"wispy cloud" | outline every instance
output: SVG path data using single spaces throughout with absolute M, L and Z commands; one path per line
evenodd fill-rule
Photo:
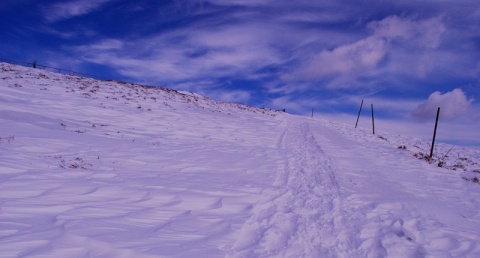
M 43 7 L 43 13 L 44 19 L 48 22 L 55 22 L 87 14 L 99 9 L 108 2 L 114 1 L 116 0 L 74 0 L 76 1 L 60 2 Z
M 352 43 L 339 46 L 331 50 L 323 50 L 312 57 L 308 62 L 304 62 L 300 68 L 285 76 L 285 80 L 319 80 L 324 79 L 328 88 L 347 88 L 363 86 L 366 85 L 356 81 L 367 77 L 378 76 L 377 71 L 387 72 L 390 65 L 398 65 L 398 60 L 396 60 L 394 55 L 396 51 L 405 49 L 418 51 L 418 49 L 434 49 L 438 47 L 441 42 L 441 36 L 445 29 L 440 19 L 436 18 L 418 21 L 394 16 L 390 16 L 378 21 L 371 22 L 366 26 L 372 30 L 372 34 L 369 36 Z M 417 68 L 416 74 L 424 74 L 429 71 L 425 63 Z M 410 53 L 401 51 L 408 56 L 418 58 L 415 53 Z M 411 67 L 405 66 L 403 70 L 411 70 Z M 398 71 L 396 68 L 394 72 Z
M 283 77 L 287 80 L 313 80 L 325 78 L 327 79 L 331 78 L 328 84 L 329 88 L 346 88 L 351 87 L 351 81 L 364 72 L 377 66 L 380 61 L 382 61 L 386 54 L 386 44 L 384 40 L 373 37 L 358 41 L 352 44 L 338 47 L 330 51 L 326 49 L 315 56 L 301 68 L 293 73 Z
M 125 76 L 136 78 L 141 78 L 159 82 L 167 82 L 191 80 L 200 80 L 207 77 L 212 78 L 231 77 L 246 78 L 254 76 L 255 72 L 264 67 L 282 62 L 282 56 L 269 46 L 271 37 L 267 36 L 272 32 L 272 27 L 259 24 L 240 24 L 236 25 L 220 26 L 207 29 L 179 29 L 168 33 L 132 40 L 106 39 L 86 45 L 78 46 L 72 49 L 80 54 L 88 61 L 111 66 L 116 68 Z

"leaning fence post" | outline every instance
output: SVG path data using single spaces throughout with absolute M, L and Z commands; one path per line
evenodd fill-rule
M 372 118 L 372 124 L 373 134 L 375 134 L 375 130 L 374 119 L 374 115 L 373 104 L 371 104 L 371 108 Z
M 440 111 L 440 107 L 438 107 L 437 112 L 435 125 L 434 130 L 433 138 L 430 152 L 430 156 L 428 157 L 432 158 L 433 157 L 433 153 L 435 141 L 437 128 L 439 116 Z
M 359 118 L 363 104 L 363 98 L 361 104 L 358 114 L 357 119 L 355 126 L 356 129 L 358 124 Z

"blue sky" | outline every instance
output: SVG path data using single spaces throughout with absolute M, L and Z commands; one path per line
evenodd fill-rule
M 440 139 L 449 142 L 480 146 L 480 102 L 480 2 L 473 0 L 344 1 L 340 0 L 313 1 L 235 0 L 186 1 L 120 0 L 68 0 L 64 1 L 4 0 L 0 2 L 0 20 L 2 27 L 0 42 L 0 57 L 40 63 L 110 78 L 195 92 L 215 99 L 283 110 L 297 114 L 309 114 L 313 107 L 318 115 L 354 123 L 361 100 L 366 99 L 361 126 L 368 127 L 368 109 L 373 103 L 380 123 L 378 127 L 404 134 L 427 136 L 432 131 L 436 108 L 442 106 Z

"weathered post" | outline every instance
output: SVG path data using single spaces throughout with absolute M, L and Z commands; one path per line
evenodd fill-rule
M 33 68 L 37 68 L 37 61 L 34 61 L 33 64 Z
M 361 104 L 361 105 L 359 110 L 356 123 L 355 127 L 356 129 L 358 124 L 359 118 L 363 104 L 363 98 Z
M 374 119 L 374 115 L 373 104 L 371 104 L 371 108 L 372 118 L 372 124 L 373 134 L 375 134 L 375 130 Z
M 435 125 L 434 130 L 433 138 L 430 152 L 430 156 L 428 157 L 432 158 L 433 157 L 433 153 L 435 141 L 437 128 L 439 116 L 440 111 L 440 107 L 438 107 L 437 112 Z
M 312 106 L 312 111 L 311 116 L 313 119 L 314 108 Z

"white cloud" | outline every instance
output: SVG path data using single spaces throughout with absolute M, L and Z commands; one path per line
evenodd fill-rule
M 86 46 L 79 47 L 78 50 L 87 51 L 98 51 L 98 53 L 104 52 L 105 51 L 116 50 L 120 50 L 125 47 L 125 46 L 124 42 L 119 40 L 113 39 L 105 39 L 90 45 Z
M 348 83 L 359 74 L 367 70 L 375 67 L 386 55 L 386 48 L 385 41 L 382 39 L 374 37 L 368 37 L 368 38 L 358 41 L 352 44 L 341 46 L 330 51 L 326 49 L 316 56 L 304 67 L 292 76 L 287 76 L 286 79 L 295 79 L 295 77 L 299 77 L 303 80 L 317 79 L 328 76 L 336 76 L 332 83 L 328 84 L 332 88 L 344 88 L 349 87 Z
M 438 107 L 442 108 L 441 109 L 440 114 L 441 119 L 452 120 L 458 118 L 467 113 L 471 104 L 473 101 L 473 99 L 468 99 L 462 90 L 457 88 L 450 92 L 443 94 L 437 91 L 430 95 L 426 102 L 421 103 L 412 113 L 413 117 L 421 121 L 426 121 L 435 119 L 436 112 Z
M 49 22 L 55 22 L 61 20 L 72 18 L 76 16 L 79 16 L 87 14 L 98 9 L 103 5 L 108 2 L 113 0 L 74 0 L 76 1 L 63 2 L 59 2 L 52 5 L 48 7 L 45 7 L 43 12 L 45 20 Z
M 86 60 L 91 62 L 103 64 L 116 68 L 122 75 L 138 79 L 167 82 L 191 80 L 200 80 L 206 77 L 213 78 L 228 77 L 240 77 L 244 79 L 254 77 L 257 70 L 263 67 L 281 62 L 281 57 L 275 50 L 270 47 L 271 36 L 273 28 L 269 25 L 247 23 L 235 25 L 224 25 L 206 29 L 199 28 L 191 29 L 179 29 L 154 36 L 125 41 L 113 39 L 108 39 L 86 45 L 78 46 L 72 49 Z
M 394 68 L 399 61 L 390 57 L 388 60 L 389 64 L 384 64 L 380 65 L 382 61 L 394 53 L 396 49 L 410 49 L 410 51 L 404 51 L 408 56 L 417 55 L 414 53 L 410 53 L 411 49 L 419 50 L 431 50 L 439 47 L 445 27 L 439 18 L 435 18 L 417 21 L 412 19 L 402 18 L 395 16 L 390 16 L 382 20 L 369 23 L 368 27 L 374 32 L 369 36 L 352 43 L 341 45 L 331 50 L 323 50 L 319 53 L 315 55 L 308 61 L 303 63 L 298 70 L 284 76 L 283 78 L 287 80 L 299 80 L 328 79 L 327 87 L 332 88 L 351 88 L 359 85 L 355 82 L 360 76 L 368 76 L 381 70 L 388 71 L 388 66 L 392 64 Z M 415 69 L 415 73 L 422 77 L 432 69 L 428 57 L 420 56 L 424 62 L 416 67 L 401 67 L 406 70 Z
M 389 40 L 401 40 L 416 47 L 423 48 L 429 48 L 433 49 L 438 47 L 441 42 L 442 35 L 445 31 L 445 27 L 440 19 L 441 18 L 434 18 L 417 21 L 410 19 L 401 18 L 397 16 L 390 16 L 382 20 L 373 22 L 368 25 L 369 28 L 373 29 L 375 36 L 385 38 Z

